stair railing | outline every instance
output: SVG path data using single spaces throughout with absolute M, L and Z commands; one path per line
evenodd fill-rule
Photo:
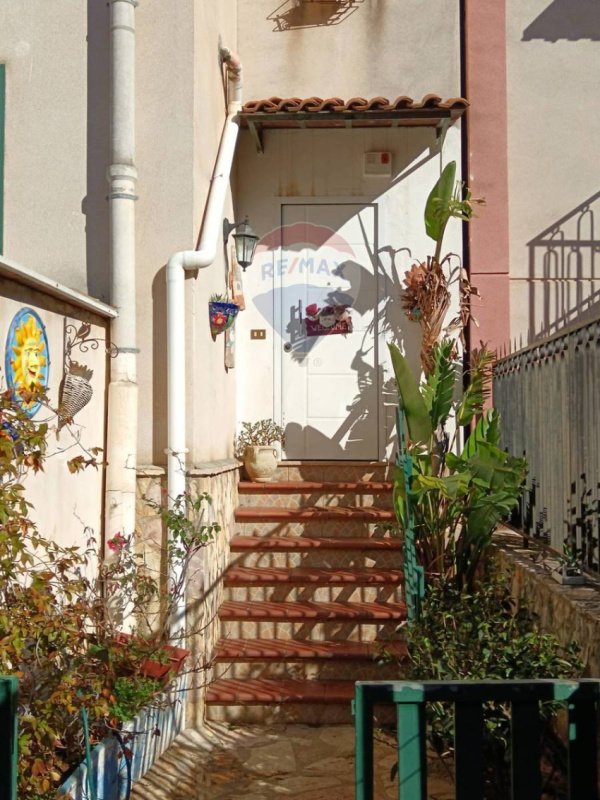
M 417 563 L 415 537 L 414 520 L 411 495 L 413 470 L 412 458 L 407 447 L 405 429 L 405 416 L 403 408 L 400 404 L 396 410 L 396 421 L 398 437 L 398 450 L 396 458 L 396 465 L 403 473 L 405 496 L 405 515 L 406 523 L 404 533 L 403 555 L 404 581 L 404 590 L 407 609 L 407 617 L 409 625 L 419 619 L 422 601 L 425 592 L 424 569 Z
M 17 794 L 18 727 L 17 709 L 18 683 L 17 678 L 10 676 L 0 676 L 0 800 L 16 800 Z
M 397 714 L 398 796 L 402 800 L 427 800 L 425 708 L 427 703 L 444 702 L 454 704 L 454 764 L 456 800 L 481 800 L 484 796 L 484 706 L 490 702 L 506 704 L 510 707 L 511 794 L 506 800 L 541 800 L 542 784 L 540 768 L 542 723 L 540 713 L 540 702 L 556 702 L 564 704 L 567 710 L 568 800 L 598 800 L 597 735 L 600 680 L 538 680 L 534 681 L 388 682 L 357 682 L 355 692 L 356 776 L 356 800 L 373 800 L 374 767 L 373 762 L 373 709 L 376 704 L 395 704 Z

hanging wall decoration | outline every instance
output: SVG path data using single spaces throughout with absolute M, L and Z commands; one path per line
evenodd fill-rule
M 347 334 L 352 333 L 353 328 L 349 305 L 328 305 L 321 308 L 315 303 L 306 307 L 305 327 L 306 337 L 312 337 L 337 334 Z
M 5 358 L 5 368 L 8 388 L 12 390 L 15 398 L 29 418 L 33 417 L 41 406 L 40 395 L 44 394 L 48 387 L 50 359 L 46 329 L 39 316 L 32 308 L 24 307 L 19 310 L 11 322 L 6 343 Z
M 94 371 L 82 363 L 72 360 L 73 349 L 84 354 L 91 350 L 97 350 L 104 340 L 90 336 L 92 326 L 88 323 L 82 323 L 79 327 L 65 321 L 64 336 L 64 375 L 59 390 L 58 423 L 58 431 L 72 420 L 89 402 L 93 395 L 91 380 Z M 115 345 L 108 343 L 105 347 L 105 351 L 111 358 L 117 356 L 118 350 Z
M 214 340 L 217 335 L 227 330 L 232 326 L 237 315 L 240 309 L 236 303 L 229 302 L 225 295 L 212 295 L 209 301 L 209 321 L 211 334 Z

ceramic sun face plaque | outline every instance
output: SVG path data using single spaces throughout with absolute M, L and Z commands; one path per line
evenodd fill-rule
M 45 327 L 37 313 L 33 310 L 25 307 L 19 310 L 11 322 L 7 339 L 5 357 L 5 367 L 8 386 L 13 392 L 26 414 L 30 417 L 34 416 L 42 404 L 36 397 L 48 388 L 49 362 L 49 354 L 48 341 Z

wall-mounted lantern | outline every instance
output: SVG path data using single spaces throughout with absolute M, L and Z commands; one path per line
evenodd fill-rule
M 237 231 L 233 236 L 235 243 L 236 257 L 239 264 L 244 271 L 252 262 L 259 238 L 254 232 L 248 222 L 248 216 L 241 223 L 230 223 L 226 218 L 223 225 L 224 239 L 225 245 L 233 229 Z

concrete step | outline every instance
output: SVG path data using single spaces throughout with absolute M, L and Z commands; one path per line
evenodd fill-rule
M 265 521 L 261 519 L 250 519 L 235 523 L 235 535 L 244 536 L 268 537 L 272 536 L 285 537 L 298 537 L 307 536 L 314 538 L 322 536 L 328 538 L 365 538 L 374 537 L 379 538 L 392 535 L 396 527 L 395 521 L 387 519 L 370 521 L 363 519 L 349 518 L 324 520 L 314 516 L 310 518 L 301 520 L 293 519 L 280 519 L 276 521 Z
M 228 600 L 244 602 L 296 602 L 308 601 L 316 603 L 334 603 L 353 602 L 378 603 L 395 602 L 400 600 L 402 596 L 402 590 L 399 585 L 387 584 L 374 584 L 368 585 L 346 584 L 321 585 L 317 584 L 306 585 L 298 584 L 282 583 L 274 586 L 260 585 L 233 586 L 225 588 L 223 592 L 223 600 Z
M 245 679 L 274 679 L 329 680 L 334 679 L 355 680 L 392 680 L 398 678 L 398 661 L 406 655 L 406 645 L 397 641 L 387 642 L 383 641 L 361 642 L 327 640 L 323 641 L 268 639 L 254 640 L 233 639 L 220 641 L 217 648 L 213 675 L 218 678 Z
M 354 696 L 354 681 L 333 681 L 269 680 L 270 679 L 242 681 L 231 679 L 221 679 L 210 683 L 206 693 L 206 705 L 278 705 L 284 703 L 308 703 L 325 704 L 350 703 Z
M 391 523 L 395 520 L 394 512 L 389 509 L 371 507 L 331 506 L 280 507 L 274 506 L 239 506 L 235 513 L 235 519 L 237 523 L 268 522 L 284 523 L 289 522 L 348 522 L 346 521 L 377 523 Z
M 353 662 L 364 660 L 370 662 L 386 653 L 397 658 L 403 657 L 407 654 L 406 644 L 400 641 L 390 642 L 381 641 L 363 642 L 292 640 L 268 639 L 255 640 L 233 639 L 223 639 L 218 642 L 214 658 L 218 662 L 230 662 L 235 661 L 247 663 L 252 662 L 287 662 L 332 660 L 339 661 L 349 660 Z
M 386 508 L 392 508 L 392 483 L 385 481 L 349 481 L 345 482 L 325 481 L 280 481 L 268 483 L 242 482 L 238 484 L 239 500 L 240 506 L 279 506 L 296 507 L 313 506 L 374 506 Z
M 406 618 L 406 607 L 404 603 L 375 603 L 361 602 L 355 603 L 347 602 L 343 603 L 285 602 L 243 602 L 227 601 L 222 604 L 219 613 L 220 619 L 226 621 L 264 621 L 283 622 L 296 621 L 304 623 L 311 621 L 331 621 L 359 623 L 394 622 L 398 624 Z
M 228 568 L 224 575 L 223 582 L 225 587 L 244 586 L 276 586 L 282 584 L 299 586 L 318 585 L 329 587 L 340 584 L 358 586 L 400 584 L 403 579 L 403 573 L 399 570 L 339 568 L 323 569 L 308 567 L 278 568 L 259 568 L 234 566 Z
M 285 553 L 289 551 L 305 553 L 317 550 L 322 551 L 332 550 L 337 551 L 401 551 L 403 546 L 399 538 L 389 536 L 378 538 L 373 537 L 353 538 L 347 538 L 307 536 L 273 536 L 269 537 L 253 536 L 234 536 L 229 544 L 231 552 L 244 552 L 252 551 L 256 552 L 271 551 Z
M 206 702 L 206 718 L 211 721 L 252 724 L 297 723 L 313 725 L 336 724 L 353 724 L 351 702 L 354 696 L 355 680 L 331 680 L 253 679 L 242 680 L 222 678 L 211 683 L 207 689 Z M 394 721 L 393 706 L 385 709 L 376 709 L 377 724 L 390 723 Z

